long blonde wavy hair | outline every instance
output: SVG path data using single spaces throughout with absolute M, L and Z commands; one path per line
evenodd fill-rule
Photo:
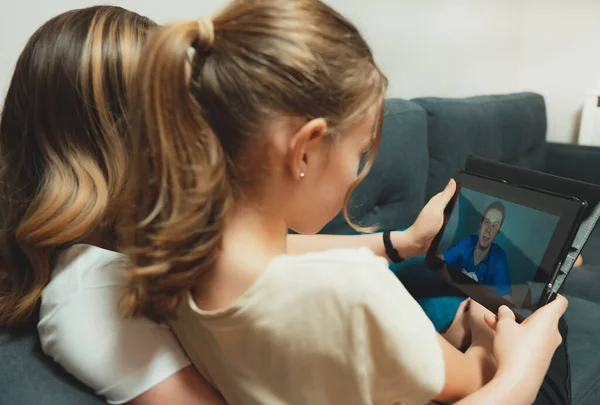
M 159 322 L 173 316 L 186 290 L 193 286 L 214 266 L 220 247 L 225 221 L 241 189 L 263 177 L 267 159 L 266 137 L 260 134 L 267 123 L 279 117 L 325 118 L 331 138 L 341 135 L 344 127 L 360 120 L 374 105 L 382 106 L 387 80 L 376 65 L 369 47 L 356 28 L 347 20 L 322 2 L 315 0 L 235 0 L 210 21 L 203 19 L 172 24 L 154 31 L 143 54 L 131 110 L 132 136 L 131 177 L 120 227 L 122 246 L 131 259 L 131 285 L 121 304 L 123 311 L 132 316 L 146 315 Z M 366 166 L 350 193 L 367 173 L 372 161 L 379 138 L 379 130 Z M 189 54 L 192 47 L 195 53 L 189 70 Z
M 0 326 L 13 325 L 26 320 L 34 313 L 43 289 L 48 283 L 57 253 L 65 247 L 83 240 L 101 228 L 108 239 L 114 238 L 113 225 L 126 176 L 129 143 L 127 135 L 128 129 L 125 112 L 140 52 L 148 30 L 155 25 L 151 20 L 118 7 L 100 6 L 66 12 L 48 21 L 33 34 L 19 58 L 4 103 L 0 124 Z

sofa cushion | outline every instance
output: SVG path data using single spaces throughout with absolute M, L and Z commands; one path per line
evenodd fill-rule
M 564 288 L 564 293 L 568 295 L 579 297 L 598 304 L 600 309 L 600 227 L 597 227 L 591 235 L 582 252 L 583 261 L 584 263 L 582 267 L 572 269 L 568 277 L 565 281 Z
M 429 161 L 427 147 L 426 117 L 423 109 L 412 102 L 400 99 L 386 99 L 381 142 L 372 168 L 366 179 L 359 186 L 352 195 L 350 203 L 350 213 L 355 222 L 364 226 L 377 225 L 388 228 L 408 227 L 413 222 L 423 206 Z M 353 231 L 340 214 L 321 231 L 325 233 L 348 233 Z
M 106 403 L 68 374 L 42 352 L 36 330 L 31 328 L 18 338 L 7 334 L 0 333 L 0 404 L 21 405 L 31 405 L 35 404 L 46 405 L 101 405 Z
M 571 367 L 572 399 L 574 405 L 596 405 L 600 403 L 600 352 L 597 348 L 598 337 L 600 336 L 600 323 L 598 323 L 598 316 L 600 312 L 600 307 L 598 303 L 565 294 L 570 304 L 565 316 L 569 329 L 567 345 Z
M 450 178 L 463 168 L 468 156 L 474 154 L 511 164 L 543 171 L 545 167 L 546 114 L 543 96 L 533 93 L 520 93 L 516 94 L 493 96 L 481 96 L 461 99 L 439 98 L 421 98 L 412 100 L 427 111 L 428 135 L 428 144 L 430 160 L 429 173 L 426 194 L 428 198 L 442 190 Z

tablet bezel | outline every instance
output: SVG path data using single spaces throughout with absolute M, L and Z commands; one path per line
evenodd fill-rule
M 495 313 L 501 305 L 506 305 L 514 309 L 522 308 L 501 297 L 490 287 L 478 283 L 441 259 L 437 257 L 436 253 L 446 228 L 449 217 L 453 210 L 462 187 L 478 192 L 557 216 L 559 220 L 541 261 L 532 281 L 546 285 L 552 280 L 568 250 L 568 241 L 573 229 L 586 204 L 574 198 L 563 197 L 509 184 L 503 181 L 479 176 L 461 171 L 456 178 L 458 188 L 444 212 L 444 224 L 434 239 L 427 253 L 425 264 L 457 288 Z M 538 308 L 539 302 L 533 302 L 533 309 Z
M 586 217 L 591 214 L 596 205 L 600 203 L 600 185 L 588 183 L 533 170 L 507 164 L 484 158 L 480 156 L 470 155 L 465 163 L 465 172 L 503 180 L 510 184 L 526 186 L 566 196 L 574 196 L 588 204 L 583 215 Z

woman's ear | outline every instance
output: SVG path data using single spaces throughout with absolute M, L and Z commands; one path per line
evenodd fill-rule
M 298 180 L 306 175 L 308 164 L 316 150 L 314 146 L 320 143 L 325 136 L 327 131 L 327 122 L 322 118 L 317 118 L 307 122 L 293 134 L 289 145 L 289 149 L 287 158 L 290 171 L 294 180 Z

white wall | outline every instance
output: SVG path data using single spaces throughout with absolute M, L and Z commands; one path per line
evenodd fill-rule
M 600 77 L 600 0 L 593 0 L 329 0 L 330 4 L 357 23 L 373 47 L 377 60 L 390 79 L 390 96 L 407 98 L 426 96 L 460 97 L 473 95 L 531 90 L 539 92 L 546 97 L 549 122 L 549 139 L 564 142 L 573 142 L 578 125 L 578 116 L 586 89 L 595 87 Z M 91 0 L 0 0 L 0 96 L 4 93 L 17 57 L 30 34 L 48 18 L 65 10 L 99 3 Z M 194 18 L 200 15 L 210 15 L 228 1 L 224 0 L 159 0 L 122 0 L 109 2 L 131 9 L 161 22 L 182 18 Z
M 579 128 L 580 116 L 586 89 L 597 89 L 600 84 L 600 0 L 528 0 L 523 2 L 523 21 L 521 29 L 518 81 L 519 88 L 529 88 L 539 92 L 546 97 L 549 123 L 549 135 L 551 139 L 568 142 L 576 139 L 575 135 Z

